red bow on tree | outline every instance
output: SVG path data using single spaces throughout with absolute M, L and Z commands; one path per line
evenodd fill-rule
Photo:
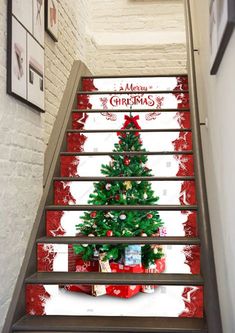
M 133 127 L 137 129 L 141 129 L 141 128 L 138 123 L 137 120 L 139 120 L 139 115 L 137 115 L 134 117 L 126 115 L 125 116 L 125 122 L 122 128 L 120 129 L 127 129 L 127 128 L 129 124 L 133 124 L 134 125 Z M 122 135 L 122 137 L 124 133 L 118 132 L 117 133 L 118 136 Z M 139 134 L 139 132 L 135 132 L 135 135 L 138 136 Z

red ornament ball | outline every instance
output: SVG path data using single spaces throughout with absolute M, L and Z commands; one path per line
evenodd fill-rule
M 118 201 L 120 200 L 120 195 L 118 194 L 116 195 L 115 196 L 115 200 Z
M 91 218 L 95 218 L 97 215 L 98 214 L 94 211 L 95 212 L 91 212 L 90 215 Z
M 147 214 L 147 219 L 150 219 L 154 216 L 150 213 Z
M 106 233 L 106 234 L 108 237 L 112 237 L 113 235 L 113 231 L 112 230 L 108 230 Z
M 130 159 L 126 157 L 124 159 L 124 165 L 129 166 L 130 163 Z

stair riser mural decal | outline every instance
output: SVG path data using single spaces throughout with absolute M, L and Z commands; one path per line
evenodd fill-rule
M 66 137 L 68 154 L 62 153 L 60 157 L 61 166 L 60 177 L 104 177 L 151 176 L 160 177 L 179 177 L 194 176 L 193 149 L 189 107 L 188 81 L 186 76 L 173 77 L 113 78 L 106 79 L 94 78 L 85 78 L 82 82 L 83 93 L 77 95 L 77 110 L 72 111 L 72 130 L 114 130 L 114 132 L 94 133 L 68 131 Z M 53 183 L 54 204 L 58 210 L 45 209 L 46 235 L 56 240 L 68 236 L 78 237 L 113 236 L 120 237 L 149 236 L 156 237 L 175 236 L 198 237 L 197 210 L 184 210 L 185 205 L 197 205 L 195 179 L 136 181 L 124 180 L 120 181 L 100 180 L 95 181 L 71 180 L 56 178 Z M 126 316 L 203 317 L 203 286 L 111 285 L 26 284 L 26 310 L 29 315 Z M 37 243 L 37 272 L 87 272 L 132 273 L 173 274 L 200 274 L 200 245 L 148 245 L 72 244 L 55 243 Z M 143 205 L 182 205 L 181 211 L 133 211 L 125 209 L 125 205 Z M 107 205 L 107 210 L 69 211 L 75 205 Z M 171 132 L 141 132 L 141 129 L 177 129 Z M 86 156 L 82 154 L 87 152 L 95 153 L 110 152 L 110 155 Z M 137 151 L 145 153 L 142 155 L 119 154 L 122 151 Z M 108 205 L 123 205 L 122 211 L 108 209 Z M 144 152 L 165 152 L 169 154 L 148 155 Z M 123 128 L 137 131 L 118 132 Z M 91 110 L 102 110 L 95 113 Z
M 81 255 L 75 255 L 73 249 L 73 245 L 63 244 L 47 244 L 39 243 L 37 247 L 38 272 L 62 272 L 75 271 L 82 272 L 84 267 L 91 266 L 90 261 L 83 260 Z M 158 266 L 164 265 L 163 273 L 180 273 L 191 274 L 191 262 L 194 262 L 193 269 L 193 274 L 200 274 L 200 247 L 196 245 L 164 245 L 164 246 L 153 244 L 152 247 L 155 248 L 159 247 L 164 248 L 165 257 L 157 261 Z M 145 272 L 144 267 L 138 271 L 131 271 L 132 266 L 125 265 L 130 269 L 125 271 L 136 273 L 141 272 Z M 97 266 L 95 271 L 99 272 L 99 266 Z M 116 272 L 114 267 L 112 272 Z
M 81 218 L 85 213 L 82 211 L 49 211 L 49 209 L 46 213 L 46 224 L 47 236 L 53 237 L 62 236 L 76 236 L 77 234 L 76 225 L 83 222 Z M 164 220 L 164 225 L 167 231 L 167 236 L 184 236 L 195 237 L 198 235 L 197 226 L 197 213 L 192 211 L 161 211 L 160 214 L 162 220 Z M 128 213 L 124 208 L 123 212 Z
M 152 188 L 159 196 L 158 204 L 169 204 L 196 205 L 195 181 L 151 181 Z M 54 205 L 76 205 L 87 204 L 88 201 L 96 183 L 91 182 L 73 181 L 69 182 L 65 181 L 54 181 Z M 103 181 L 104 185 L 104 190 L 109 196 L 109 204 L 113 205 L 117 204 L 122 194 L 126 204 L 133 198 L 133 194 L 128 194 L 128 188 L 131 190 L 134 185 L 141 190 L 144 186 L 144 182 L 128 181 L 123 181 L 120 185 L 120 181 Z M 135 197 L 138 197 L 137 192 Z M 115 194 L 113 189 L 113 188 L 115 188 Z
M 149 109 L 153 110 L 170 109 L 189 109 L 189 94 L 184 92 L 172 93 L 161 93 L 157 94 L 148 92 L 150 93 L 145 93 L 109 94 L 79 94 L 77 100 L 77 106 L 79 110 L 89 110 L 96 109 L 107 110 L 132 109 Z
M 193 155 L 170 155 L 166 156 L 162 155 L 155 156 L 151 154 L 148 158 L 148 164 L 152 170 L 152 174 L 157 177 L 163 176 L 161 177 L 167 176 L 171 177 L 176 176 L 193 176 L 194 174 Z M 88 176 L 102 176 L 101 171 L 100 172 L 102 163 L 108 164 L 110 161 L 110 156 L 69 156 L 61 155 L 61 177 Z
M 122 91 L 131 92 L 135 92 L 158 91 L 188 91 L 188 78 L 185 76 L 179 76 L 177 77 L 144 77 L 140 78 L 136 77 L 128 78 L 106 78 L 105 80 L 101 78 L 84 78 L 82 82 L 82 91 L 109 91 L 124 92 Z
M 96 113 L 87 113 L 83 111 L 77 111 L 73 112 L 72 117 L 72 125 L 73 129 L 78 130 L 100 130 L 107 129 L 116 130 L 122 127 L 124 118 L 126 115 L 130 116 L 130 108 L 128 108 L 126 113 L 116 110 L 108 112 Z M 187 129 L 191 127 L 190 120 L 190 113 L 186 111 L 178 112 L 161 112 L 161 110 L 153 111 L 148 110 L 147 112 L 132 112 L 133 116 L 139 115 L 139 121 L 142 129 L 161 129 L 178 128 Z
M 147 150 L 164 151 L 175 151 L 192 150 L 192 132 L 165 132 L 161 133 L 151 132 L 145 133 L 144 131 L 141 135 L 141 139 L 143 142 L 144 146 Z M 67 133 L 67 151 L 69 152 L 98 151 L 102 152 L 107 151 L 112 151 L 115 143 L 117 142 L 117 133 Z M 122 134 L 125 135 L 125 132 Z
M 99 297 L 94 297 L 91 295 L 95 290 L 89 286 L 74 286 L 73 291 L 66 290 L 65 286 L 51 285 L 26 285 L 27 309 L 27 313 L 34 315 L 86 315 L 90 316 L 94 315 L 107 316 L 145 316 L 196 317 L 201 318 L 203 315 L 203 309 L 202 305 L 203 291 L 202 287 L 196 287 L 192 286 L 188 287 L 180 286 L 158 286 L 149 294 L 139 291 L 143 286 L 126 286 L 126 290 L 121 286 L 103 286 L 103 291 L 105 294 Z M 132 297 L 129 298 L 115 297 L 121 293 L 127 294 L 127 290 Z M 134 293 L 138 290 L 138 294 Z

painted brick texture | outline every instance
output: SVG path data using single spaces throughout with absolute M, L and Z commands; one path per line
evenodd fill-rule
M 121 75 L 185 73 L 186 71 L 186 57 L 185 36 L 184 19 L 183 0 L 177 0 L 148 1 L 142 0 L 106 0 L 102 1 L 96 0 L 90 0 L 91 21 L 89 26 L 90 38 L 87 42 L 87 59 L 90 69 L 97 75 Z

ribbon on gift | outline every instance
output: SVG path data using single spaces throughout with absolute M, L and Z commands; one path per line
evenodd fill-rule
M 135 129 L 141 129 L 140 125 L 138 124 L 137 120 L 139 120 L 139 115 L 137 115 L 134 117 L 126 115 L 125 114 L 124 120 L 125 118 L 125 122 L 122 128 L 120 129 L 124 130 L 122 129 L 127 129 L 127 128 L 129 124 L 133 124 Z M 124 134 L 120 132 L 117 132 L 118 137 L 119 136 L 121 136 Z M 135 132 L 135 135 L 138 136 L 139 134 L 139 132 Z

